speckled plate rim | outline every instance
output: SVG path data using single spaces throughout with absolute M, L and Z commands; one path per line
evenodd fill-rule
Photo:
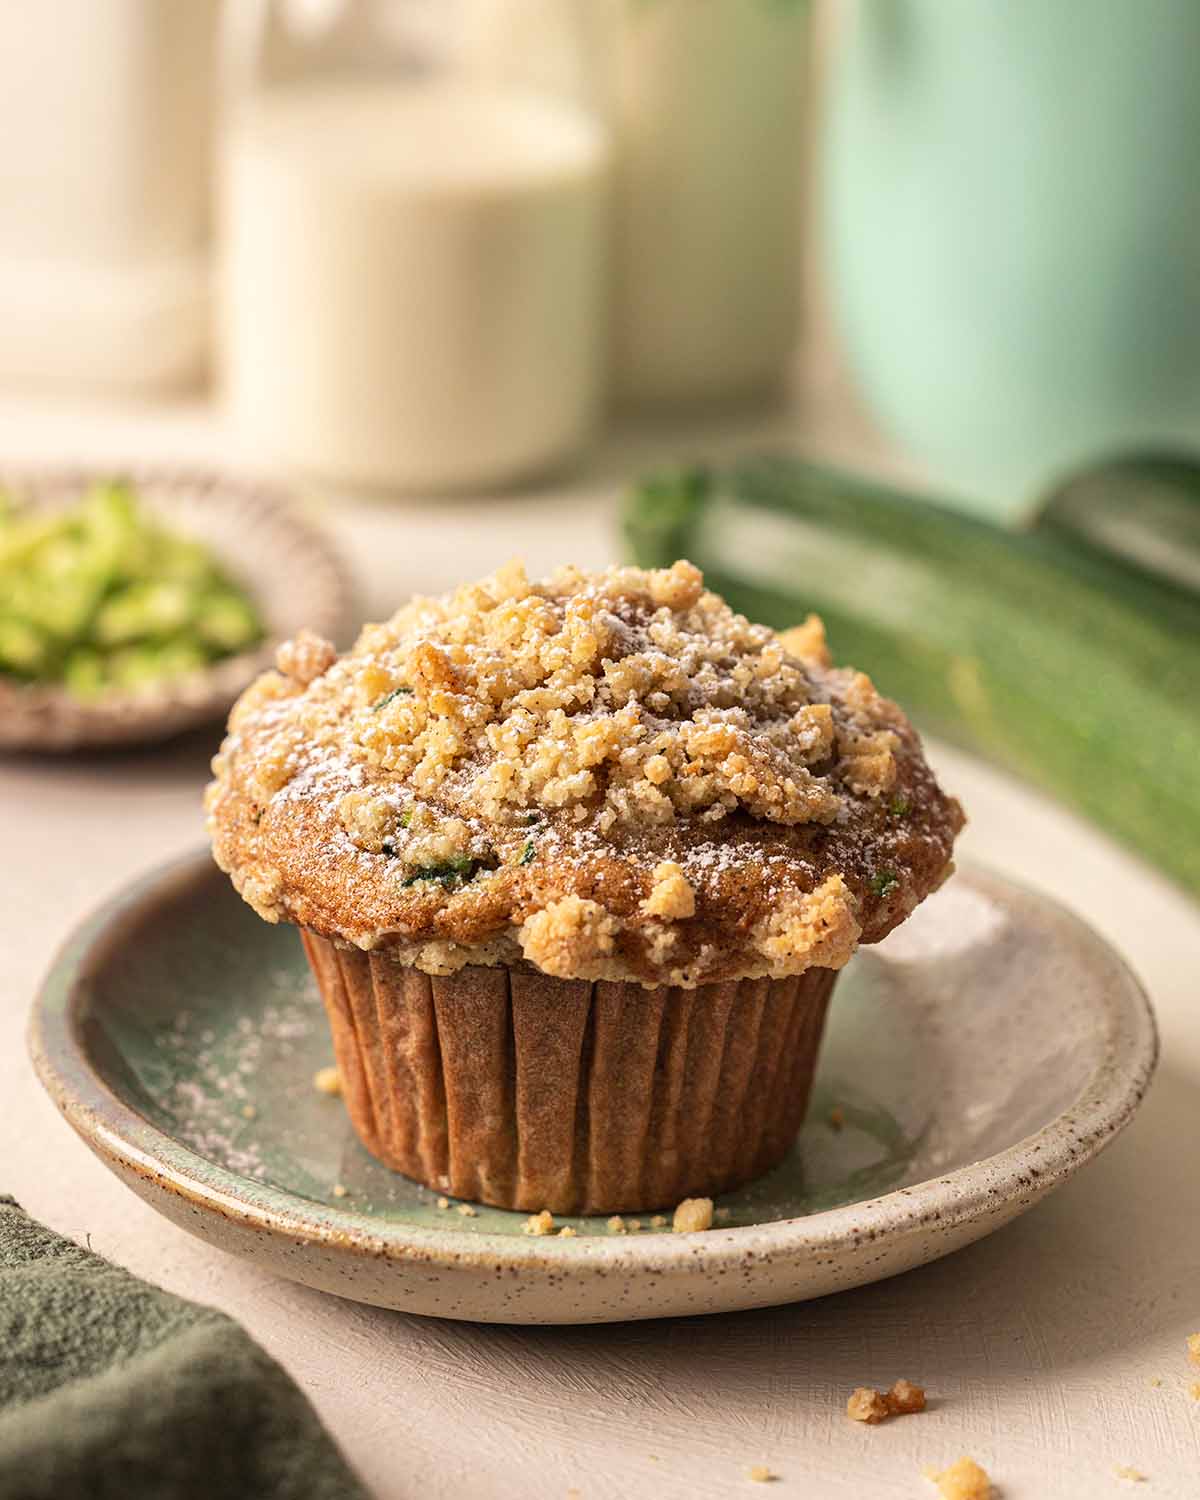
M 678 1236 L 665 1232 L 632 1236 L 523 1237 L 388 1223 L 353 1209 L 314 1203 L 285 1189 L 250 1181 L 201 1156 L 158 1128 L 112 1092 L 92 1065 L 78 1025 L 90 975 L 148 906 L 202 878 L 213 868 L 206 850 L 156 868 L 101 906 L 62 946 L 34 1003 L 27 1036 L 34 1069 L 58 1108 L 90 1148 L 120 1175 L 134 1174 L 205 1212 L 295 1245 L 314 1245 L 365 1258 L 452 1268 L 504 1266 L 560 1283 L 563 1274 L 609 1276 L 615 1271 L 710 1275 L 768 1255 L 775 1267 L 792 1257 L 807 1263 L 874 1240 L 921 1235 L 933 1227 L 952 1240 L 955 1227 L 1002 1215 L 1002 1222 L 1031 1205 L 1097 1155 L 1128 1124 L 1147 1090 L 1157 1062 L 1158 1034 L 1147 994 L 1124 961 L 1083 921 L 1051 899 L 972 864 L 956 875 L 999 901 L 1034 896 L 1086 950 L 1102 955 L 1119 981 L 1102 1000 L 1111 1045 L 1072 1105 L 1041 1129 L 989 1157 L 884 1195 L 802 1217 Z

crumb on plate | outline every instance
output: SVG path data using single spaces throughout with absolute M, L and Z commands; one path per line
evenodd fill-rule
M 667 1218 L 662 1215 L 654 1215 L 651 1220 L 651 1228 L 661 1229 L 667 1226 L 668 1222 Z
M 551 1235 L 554 1231 L 554 1221 L 553 1216 L 548 1209 L 544 1209 L 538 1213 L 531 1215 L 525 1221 L 522 1231 L 525 1235 L 542 1236 Z
M 342 1091 L 341 1078 L 336 1066 L 327 1066 L 319 1069 L 313 1074 L 313 1086 L 316 1091 L 331 1096 L 340 1095 Z
M 346 1197 L 349 1191 L 346 1186 L 339 1182 L 333 1185 L 332 1190 L 333 1196 L 340 1199 Z
M 924 1474 L 938 1489 L 943 1500 L 991 1500 L 993 1492 L 989 1477 L 984 1469 L 973 1459 L 964 1455 L 947 1468 L 940 1471 L 925 1469 Z
M 609 1233 L 614 1234 L 622 1234 L 626 1233 L 626 1227 L 624 1219 L 619 1215 L 613 1215 L 607 1221 L 607 1228 Z
M 844 1126 L 845 1122 L 845 1116 L 843 1108 L 839 1105 L 835 1105 L 829 1112 L 828 1117 L 828 1123 L 831 1128 L 836 1131 L 840 1131 Z
M 722 1206 L 715 1209 L 714 1216 L 717 1221 L 724 1222 L 728 1221 L 732 1214 L 732 1210 L 726 1206 Z
M 685 1198 L 675 1209 L 673 1219 L 673 1233 L 699 1232 L 711 1228 L 713 1221 L 713 1204 L 711 1198 Z
M 569 1225 L 561 1227 L 558 1231 L 558 1237 L 575 1237 L 577 1233 L 576 1229 Z
M 247 1120 L 254 1120 L 257 1116 L 257 1108 L 252 1104 L 248 1103 L 242 1106 L 241 1111 L 242 1116 Z
M 456 1205 L 456 1211 L 461 1215 L 465 1217 L 478 1217 L 478 1211 L 474 1206 L 468 1203 L 460 1203 Z
M 436 1205 L 439 1210 L 448 1210 L 451 1206 L 448 1198 L 440 1195 L 436 1201 Z

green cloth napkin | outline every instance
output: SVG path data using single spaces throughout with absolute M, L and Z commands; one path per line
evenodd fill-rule
M 306 1399 L 279 1366 L 229 1317 L 161 1291 L 32 1221 L 10 1197 L 0 1197 L 0 1500 L 214 1500 L 359 1500 L 367 1494 L 345 1463 Z

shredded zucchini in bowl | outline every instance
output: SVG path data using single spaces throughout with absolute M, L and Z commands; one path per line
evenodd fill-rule
M 77 698 L 89 700 L 182 676 L 257 646 L 265 637 L 264 623 L 253 599 L 229 577 L 207 546 L 163 527 L 147 514 L 130 484 L 108 480 L 94 485 L 78 502 L 64 509 L 23 508 L 0 494 L 0 676 L 33 684 L 60 685 Z

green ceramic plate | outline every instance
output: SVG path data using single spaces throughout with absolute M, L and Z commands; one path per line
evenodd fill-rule
M 356 1141 L 340 1101 L 314 1088 L 313 1073 L 332 1060 L 324 1017 L 294 929 L 263 924 L 202 854 L 152 874 L 101 910 L 69 942 L 46 981 L 31 1023 L 31 1052 L 42 1080 L 74 1128 L 126 1183 L 184 1229 L 296 1279 L 359 1300 L 442 1316 L 513 1322 L 576 1322 L 714 1311 L 801 1299 L 880 1278 L 948 1252 L 1016 1216 L 1097 1151 L 1128 1121 L 1151 1076 L 1156 1046 L 1152 1016 L 1136 981 L 1100 940 L 1055 906 L 987 874 L 963 873 L 880 948 L 860 952 L 838 985 L 810 1116 L 790 1160 L 749 1189 L 722 1200 L 713 1232 L 675 1236 L 650 1226 L 614 1237 L 603 1220 L 573 1219 L 574 1239 L 522 1236 L 523 1215 L 479 1207 L 468 1214 L 375 1162 Z

